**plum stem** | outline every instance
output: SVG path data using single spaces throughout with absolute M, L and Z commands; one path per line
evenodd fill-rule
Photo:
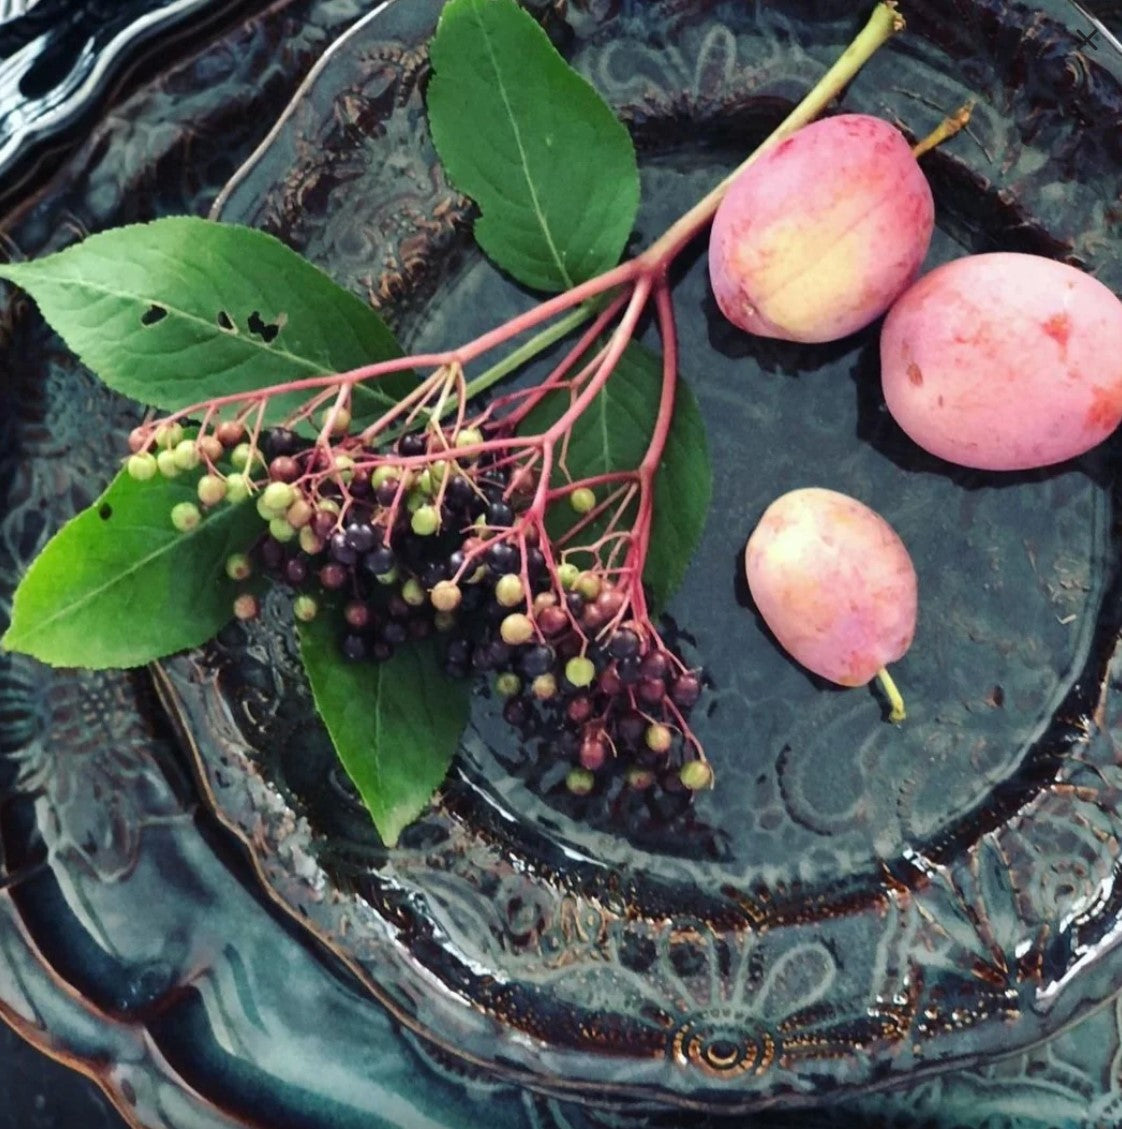
M 877 672 L 877 678 L 888 700 L 890 706 L 889 721 L 896 723 L 904 721 L 907 716 L 903 697 L 886 667 L 881 667 Z
M 969 123 L 975 103 L 972 99 L 966 103 L 953 113 L 944 118 L 942 122 L 926 137 L 916 144 L 912 149 L 913 156 L 917 159 L 926 153 L 957 134 Z

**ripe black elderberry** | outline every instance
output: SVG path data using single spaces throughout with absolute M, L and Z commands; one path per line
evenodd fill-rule
M 419 457 L 426 453 L 428 444 L 424 435 L 416 433 L 411 433 L 401 437 L 397 444 L 398 453 L 406 457 Z

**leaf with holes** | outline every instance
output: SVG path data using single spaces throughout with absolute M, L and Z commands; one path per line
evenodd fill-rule
M 372 309 L 272 236 L 249 228 L 215 223 L 194 217 L 172 217 L 100 233 L 56 254 L 30 262 L 0 264 L 0 276 L 27 290 L 64 341 L 107 386 L 143 403 L 174 411 L 220 396 L 348 370 L 401 354 L 393 335 Z M 363 423 L 394 402 L 414 383 L 410 374 L 401 374 L 356 390 L 353 416 Z M 268 418 L 279 420 L 306 399 L 307 392 L 275 397 Z
M 655 480 L 652 531 L 644 575 L 655 609 L 663 608 L 680 583 L 704 529 L 712 488 L 712 477 L 705 427 L 691 389 L 679 380 L 672 423 Z M 608 382 L 574 426 L 567 449 L 566 464 L 571 480 L 636 469 L 644 457 L 657 417 L 662 376 L 660 359 L 640 344 L 630 343 Z M 542 433 L 563 414 L 571 402 L 567 390 L 545 396 L 521 424 L 520 431 L 527 435 Z M 551 537 L 557 540 L 581 518 L 562 502 L 551 507 L 548 524 Z M 597 539 L 597 525 L 582 529 L 580 540 L 586 543 Z M 554 476 L 554 486 L 569 481 L 559 469 Z
M 25 653 L 52 665 L 98 669 L 134 667 L 207 641 L 230 619 L 239 586 L 225 575 L 225 561 L 231 553 L 248 550 L 264 526 L 252 503 L 225 505 L 205 514 L 196 529 L 185 534 L 173 527 L 169 512 L 177 503 L 196 500 L 195 478 L 136 482 L 123 470 L 98 500 L 64 526 L 36 558 L 15 592 L 10 626 L 0 642 L 4 649 Z
M 441 674 L 435 647 L 429 640 L 400 649 L 384 663 L 349 663 L 342 657 L 336 632 L 325 614 L 313 621 L 300 627 L 301 654 L 317 708 L 344 767 L 359 792 L 386 846 L 394 846 L 402 830 L 426 808 L 447 772 L 470 711 L 469 687 L 463 680 L 452 680 Z
M 634 223 L 640 195 L 635 151 L 628 133 L 593 87 L 564 61 L 535 20 L 511 0 L 452 0 L 444 6 L 430 53 L 434 71 L 426 98 L 434 142 L 451 181 L 481 207 L 474 234 L 481 247 L 498 265 L 528 287 L 558 292 L 609 269 L 618 261 Z

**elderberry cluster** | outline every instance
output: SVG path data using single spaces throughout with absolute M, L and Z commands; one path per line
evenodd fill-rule
M 571 764 L 566 786 L 575 794 L 589 794 L 606 766 L 624 767 L 626 782 L 636 790 L 658 785 L 695 790 L 709 786 L 713 777 L 686 720 L 702 689 L 698 673 L 685 667 L 648 623 L 634 619 L 625 587 L 596 566 L 584 570 L 545 543 L 544 524 L 528 511 L 538 483 L 533 473 L 507 456 L 501 443 L 490 452 L 479 429 L 411 431 L 379 450 L 346 440 L 326 448 L 279 426 L 249 438 L 242 423 L 225 423 L 190 439 L 176 423 L 136 437 L 127 469 L 137 479 L 201 471 L 196 483 L 199 503 L 183 502 L 172 509 L 171 522 L 185 532 L 198 526 L 203 510 L 252 497 L 266 527 L 249 553 L 230 556 L 225 571 L 238 582 L 262 573 L 294 590 L 293 615 L 304 622 L 326 614 L 337 626 L 340 652 L 348 661 L 384 661 L 407 642 L 439 634 L 445 671 L 456 678 L 488 673 L 504 703 L 504 717 L 526 738 L 545 737 Z M 234 614 L 243 620 L 258 614 L 257 597 L 247 589 L 235 599 Z M 578 514 L 596 505 L 593 491 L 578 488 L 567 501 Z

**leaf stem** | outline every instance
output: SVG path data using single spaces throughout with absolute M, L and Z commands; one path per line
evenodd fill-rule
M 541 331 L 467 384 L 467 398 L 471 399 L 487 390 L 526 363 L 559 341 L 598 312 L 599 306 L 595 301 L 588 301 L 574 309 Z

